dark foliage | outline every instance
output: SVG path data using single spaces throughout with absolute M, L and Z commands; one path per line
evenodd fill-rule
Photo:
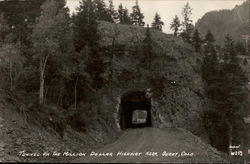
M 200 37 L 199 32 L 197 29 L 194 31 L 191 41 L 192 39 L 192 44 L 195 50 L 195 52 L 201 52 L 201 48 L 202 40 Z
M 177 36 L 179 31 L 179 29 L 181 25 L 180 21 L 177 15 L 176 15 L 171 24 L 170 27 L 174 32 L 174 36 Z
M 245 137 L 243 118 L 247 113 L 247 98 L 246 85 L 248 81 L 246 74 L 243 70 L 240 61 L 239 57 L 237 55 L 241 52 L 237 52 L 234 46 L 233 40 L 228 35 L 225 39 L 225 46 L 223 50 L 224 58 L 220 58 L 219 51 L 217 51 L 213 44 L 214 40 L 211 32 L 208 32 L 204 41 L 206 45 L 205 44 L 204 51 L 204 57 L 202 65 L 202 76 L 205 83 L 205 88 L 206 94 L 209 99 L 212 110 L 205 112 L 204 119 L 206 129 L 207 128 L 211 144 L 220 150 L 228 153 L 228 145 L 237 145 L 242 144 L 241 142 Z M 223 131 L 224 133 L 220 133 Z
M 132 22 L 129 16 L 129 13 L 127 8 L 123 8 L 122 4 L 120 4 L 118 8 L 118 19 L 120 24 L 132 24 Z
M 164 23 L 162 20 L 161 22 L 161 18 L 159 14 L 157 13 L 156 12 L 153 23 L 152 24 L 152 28 L 157 30 L 162 31 L 162 27 L 164 24 Z
M 40 14 L 40 6 L 46 1 L 44 0 L 35 0 L 37 1 L 31 0 L 18 1 L 16 0 L 9 0 L 7 1 L 1 1 L 0 4 L 0 12 L 2 12 L 7 20 L 9 25 L 11 28 L 13 34 L 14 34 L 16 42 L 17 41 L 21 41 L 21 42 L 26 44 L 29 42 L 29 38 L 28 38 L 31 32 L 31 26 L 35 23 L 36 19 Z
M 148 25 L 145 33 L 145 39 L 144 39 L 142 44 L 142 48 L 143 52 L 142 50 L 141 63 L 143 64 L 143 68 L 148 69 L 146 70 L 150 70 L 151 68 L 151 63 L 154 57 L 153 54 L 153 41 L 151 37 L 151 34 L 149 26 Z
M 136 0 L 136 2 L 135 6 L 132 7 L 132 13 L 130 15 L 132 24 L 135 25 L 140 26 L 144 26 L 145 24 L 144 20 L 142 19 L 144 19 L 144 15 L 141 11 L 140 7 L 138 3 L 138 0 Z
M 78 9 L 76 14 L 74 15 L 73 16 L 73 21 L 74 39 L 75 47 L 77 52 L 79 52 L 86 46 L 88 46 L 92 47 L 97 45 L 100 36 L 99 36 L 97 27 L 98 27 L 97 19 L 98 17 L 96 13 L 97 8 L 96 7 L 95 3 L 91 0 L 83 0 L 82 2 L 81 0 L 80 6 Z

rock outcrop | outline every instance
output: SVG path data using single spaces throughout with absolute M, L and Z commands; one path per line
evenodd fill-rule
M 202 122 L 202 115 L 203 111 L 206 107 L 206 99 L 204 98 L 200 68 L 201 60 L 201 55 L 194 52 L 190 45 L 184 43 L 181 38 L 166 34 L 159 31 L 151 30 L 152 39 L 154 42 L 154 54 L 155 56 L 151 62 L 153 66 L 151 71 L 144 70 L 140 67 L 138 58 L 134 52 L 136 45 L 140 45 L 145 37 L 145 28 L 125 25 L 116 25 L 104 22 L 100 22 L 99 28 L 102 38 L 100 43 L 104 46 L 109 46 L 113 44 L 124 46 L 124 53 L 122 54 L 116 53 L 112 54 L 111 66 L 112 74 L 111 82 L 103 90 L 102 99 L 100 102 L 103 109 L 106 109 L 113 114 L 117 127 L 119 128 L 121 112 L 121 102 L 124 95 L 135 92 L 140 91 L 150 96 L 151 102 L 151 106 L 152 126 L 161 128 L 168 127 L 177 127 L 186 129 L 199 135 L 203 133 Z M 152 81 L 148 80 L 150 79 L 155 79 Z M 160 90 L 161 94 L 157 94 Z
M 246 35 L 249 34 L 249 4 L 248 2 L 244 2 L 244 3 L 238 6 L 231 10 L 227 10 L 213 11 L 206 13 L 202 18 L 198 20 L 195 26 L 198 29 L 202 36 L 205 36 L 208 30 L 210 30 L 213 34 L 218 44 L 223 45 L 225 36 L 228 34 L 234 38 L 232 39 L 239 41 L 242 39 L 242 35 Z

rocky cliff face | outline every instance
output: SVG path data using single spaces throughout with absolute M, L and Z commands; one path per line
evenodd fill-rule
M 123 109 L 121 105 L 122 97 L 131 93 L 140 91 L 145 93 L 149 97 L 151 104 L 151 108 L 152 126 L 161 128 L 170 127 L 178 127 L 186 129 L 197 134 L 202 134 L 202 120 L 201 118 L 203 111 L 206 107 L 206 101 L 203 97 L 203 90 L 200 69 L 201 55 L 193 52 L 192 48 L 188 45 L 182 42 L 181 38 L 177 38 L 158 31 L 151 30 L 152 38 L 154 42 L 154 58 L 151 62 L 153 67 L 150 71 L 144 70 L 140 67 L 139 61 L 136 55 L 135 50 L 136 45 L 140 45 L 145 36 L 145 28 L 128 26 L 126 25 L 115 25 L 104 22 L 100 22 L 100 28 L 99 28 L 102 38 L 101 44 L 104 46 L 115 44 L 124 46 L 124 53 L 120 54 L 116 52 L 112 55 L 112 61 L 110 65 L 112 72 L 112 81 L 103 90 L 102 99 L 100 102 L 103 108 L 111 112 L 118 128 L 119 128 L 121 115 Z M 151 81 L 148 79 L 156 79 Z
M 244 35 L 249 34 L 249 2 L 245 2 L 241 5 L 237 6 L 233 9 L 232 10 L 228 10 L 212 11 L 207 13 L 200 19 L 198 21 L 195 26 L 200 32 L 204 37 L 208 30 L 210 30 L 213 34 L 218 44 L 222 45 L 224 43 L 224 39 L 227 34 L 230 34 L 233 38 L 235 40 L 240 40 L 243 34 Z

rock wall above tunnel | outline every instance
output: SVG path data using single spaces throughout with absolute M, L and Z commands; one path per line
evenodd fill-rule
M 200 68 L 201 57 L 200 54 L 194 53 L 190 46 L 182 42 L 181 38 L 171 36 L 157 31 L 151 30 L 152 38 L 157 45 L 154 49 L 155 55 L 154 60 L 152 60 L 153 68 L 151 71 L 144 70 L 140 68 L 139 61 L 134 55 L 135 51 L 133 51 L 135 47 L 131 45 L 131 41 L 136 34 L 139 44 L 144 38 L 145 28 L 138 27 L 136 28 L 126 25 L 115 25 L 104 22 L 100 22 L 100 31 L 104 46 L 112 45 L 112 42 L 115 37 L 117 44 L 121 44 L 125 46 L 123 54 L 112 54 L 112 76 L 111 81 L 103 90 L 102 107 L 108 110 L 112 113 L 117 127 L 120 128 L 121 99 L 125 95 L 132 92 L 141 92 L 150 93 L 151 112 L 152 126 L 161 128 L 170 127 L 178 127 L 186 129 L 197 134 L 202 133 L 202 121 L 201 117 L 203 112 L 207 105 L 206 100 L 203 96 L 203 89 Z

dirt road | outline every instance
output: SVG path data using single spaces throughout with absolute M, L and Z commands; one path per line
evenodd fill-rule
M 221 157 L 219 152 L 218 152 L 210 146 L 201 141 L 199 138 L 188 132 L 180 129 L 167 129 L 145 128 L 140 129 L 134 129 L 126 130 L 118 140 L 99 149 L 91 152 L 86 153 L 86 156 L 79 158 L 72 162 L 91 163 L 97 163 L 101 162 L 110 163 L 119 163 L 142 162 L 150 162 L 154 163 L 161 162 L 183 162 L 187 163 L 193 162 L 200 163 L 202 162 L 211 163 L 228 162 Z

